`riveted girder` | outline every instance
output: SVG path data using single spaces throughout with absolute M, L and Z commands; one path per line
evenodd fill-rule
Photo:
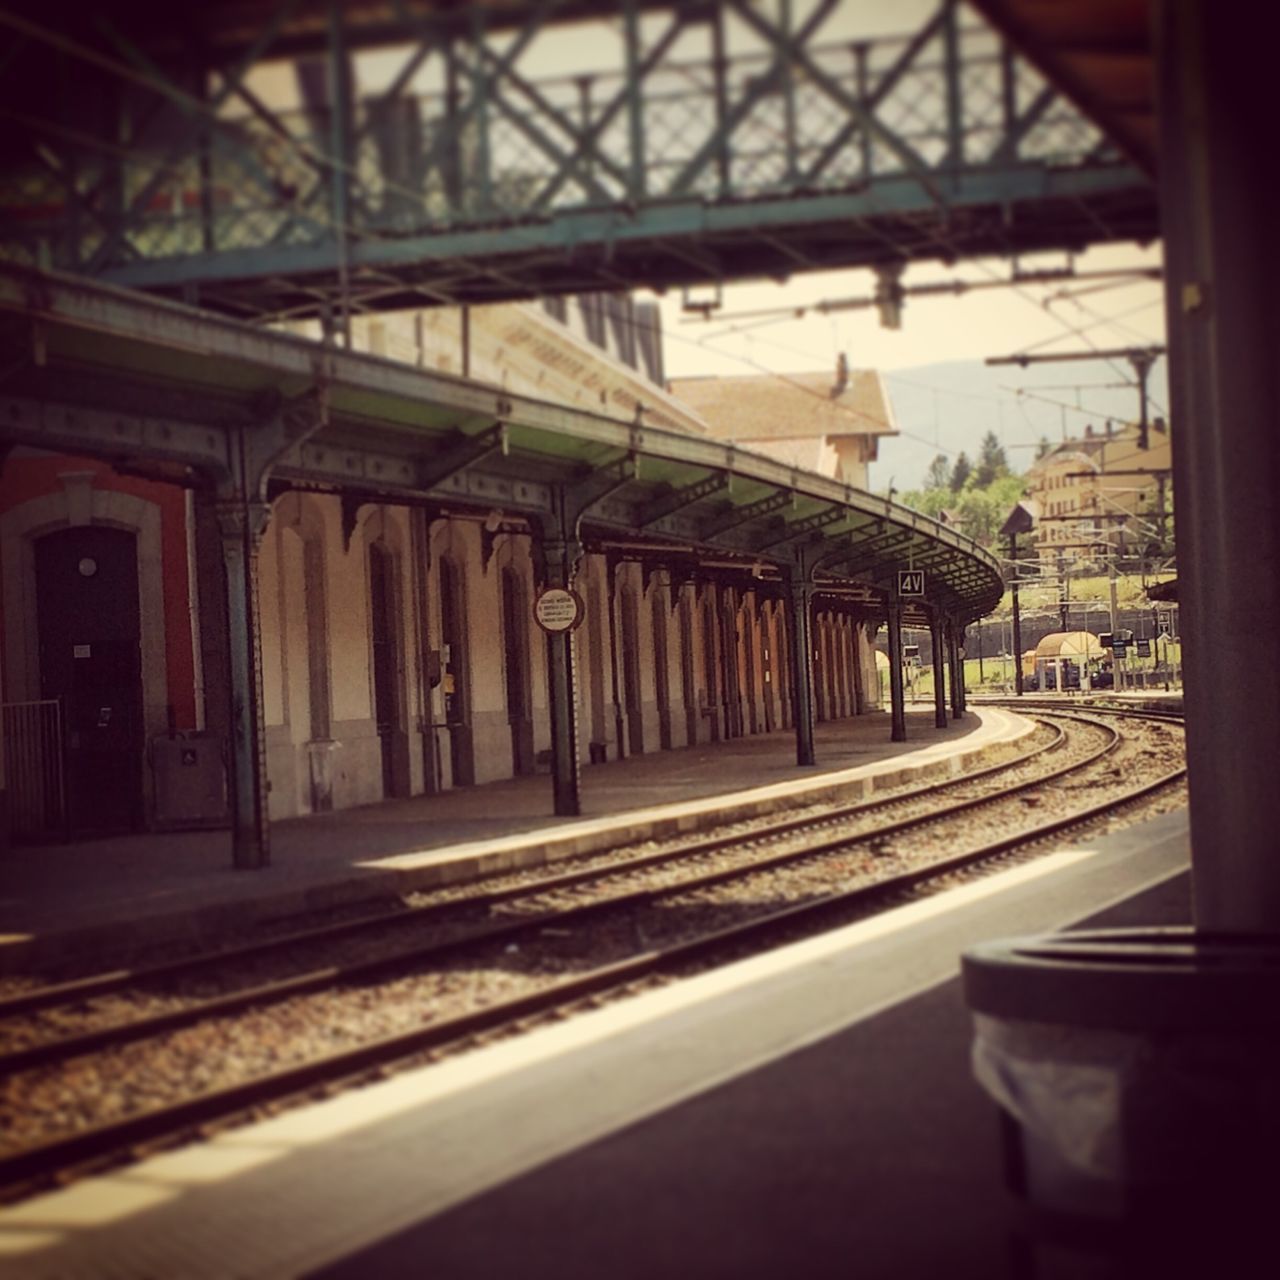
M 8 181 L 0 203 L 0 256 L 167 293 L 242 317 L 319 317 L 337 325 L 352 311 L 726 279 L 884 262 L 1070 247 L 1158 234 L 1151 182 L 976 15 L 949 0 L 916 32 L 865 41 L 837 0 L 788 3 L 528 0 L 501 6 L 414 7 L 376 2 L 322 6 L 287 0 L 251 7 L 213 0 L 194 11 L 135 5 L 60 15 L 56 30 L 40 5 L 21 0 L 0 10 L 0 160 Z M 552 72 L 567 41 L 591 50 L 590 71 L 568 77 Z
M 0 398 L 0 439 L 100 457 L 183 484 L 241 478 L 234 492 L 245 502 L 263 499 L 267 481 L 337 493 L 353 518 L 361 502 L 384 501 L 508 515 L 532 525 L 545 523 L 560 502 L 569 504 L 572 525 L 589 524 L 592 539 L 621 539 L 661 557 L 706 554 L 756 576 L 783 571 L 802 553 L 810 571 L 822 564 L 845 581 L 911 558 L 929 564 L 931 590 L 953 593 L 957 615 L 975 616 L 993 607 L 1003 590 L 997 562 L 969 540 L 914 512 L 831 480 L 715 440 L 626 422 L 271 332 L 101 285 L 0 265 L 0 332 L 16 318 L 41 324 L 49 334 L 45 362 L 12 372 Z M 164 419 L 100 406 L 124 403 L 127 394 L 139 403 L 163 403 Z M 780 512 L 795 510 L 787 529 L 776 530 Z M 793 535 L 769 548 L 761 543 L 780 532 Z M 232 468 L 234 458 L 254 465 Z

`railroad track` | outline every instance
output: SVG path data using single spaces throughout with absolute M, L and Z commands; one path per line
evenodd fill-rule
M 216 1043 L 228 1043 L 228 1020 L 241 1014 L 249 1025 L 273 1012 L 287 1024 L 308 996 L 420 1001 L 423 983 L 444 985 L 489 966 L 535 979 L 516 992 L 479 990 L 464 1011 L 436 1017 L 273 1068 L 259 1053 L 242 1078 L 150 1105 L 131 1098 L 115 1105 L 125 1113 L 99 1119 L 90 1105 L 66 1108 L 65 1133 L 56 1130 L 0 1157 L 0 1186 L 15 1188 L 181 1137 L 269 1105 L 391 1069 L 391 1065 L 610 993 L 874 909 L 1093 820 L 1179 780 L 1182 767 L 1148 772 L 1141 784 L 1011 832 L 1009 807 L 1054 787 L 1079 789 L 1081 776 L 1105 767 L 1126 741 L 1108 720 L 1055 707 L 1034 753 L 946 782 L 806 815 L 765 821 L 598 866 L 492 888 L 418 909 L 413 923 L 445 932 L 369 956 L 202 998 L 181 998 L 176 1008 L 84 1026 L 86 1001 L 125 1002 L 126 993 L 163 980 L 213 974 L 218 966 L 267 958 L 281 946 L 313 946 L 361 936 L 368 923 L 347 923 L 144 971 L 120 972 L 24 994 L 0 1004 L 0 1018 L 10 1026 L 9 1049 L 0 1059 L 7 1082 L 0 1103 L 6 1111 L 49 1103 L 65 1075 L 126 1076 L 135 1068 L 126 1055 L 170 1038 L 163 1051 L 182 1059 L 181 1037 L 216 1027 Z M 995 838 L 946 840 L 939 833 L 974 813 L 1002 831 Z M 14 1045 L 14 1021 L 39 1014 L 37 1031 L 49 1029 L 49 1010 L 59 1010 L 52 1025 L 76 1029 Z M 906 837 L 922 838 L 932 857 L 899 851 Z M 736 887 L 754 904 L 749 909 L 715 897 Z M 1071 750 L 1063 723 L 1075 725 L 1076 747 Z M 1036 777 L 1009 780 L 1018 770 Z M 660 871 L 659 884 L 641 879 Z
M 1128 707 L 1112 701 L 1104 694 L 1092 699 L 1089 695 L 1068 695 L 1067 699 L 1042 697 L 1031 695 L 970 698 L 976 705 L 1005 707 L 1014 710 L 1039 710 L 1052 713 L 1059 712 L 1083 711 L 1146 720 L 1159 723 L 1180 724 L 1185 722 L 1184 712 L 1180 710 L 1155 710 L 1145 707 Z

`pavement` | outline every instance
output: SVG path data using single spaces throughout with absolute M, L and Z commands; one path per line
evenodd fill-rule
M 0 1210 L 0 1278 L 98 1280 L 107 1275 L 187 1280 L 364 1279 L 480 1280 L 517 1275 L 526 1280 L 650 1280 L 661 1275 L 713 1279 L 1003 1280 L 1032 1275 L 1048 1280 L 1183 1274 L 1171 1267 L 1117 1271 L 1053 1249 L 1033 1271 L 1018 1264 L 1024 1220 L 1005 1188 L 996 1108 L 973 1080 L 968 1061 L 972 1030 L 957 974 L 962 950 L 988 937 L 1058 928 L 1077 922 L 1167 924 L 1189 919 L 1187 820 L 1183 809 L 1109 836 L 1068 843 L 1040 858 L 857 923 L 263 1121 Z M 1176 1244 L 1185 1224 L 1171 1222 L 1167 1237 Z

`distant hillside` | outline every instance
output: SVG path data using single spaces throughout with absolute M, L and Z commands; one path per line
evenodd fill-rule
M 939 451 L 953 460 L 963 450 L 974 460 L 984 435 L 992 429 L 1002 438 L 1012 470 L 1023 473 L 1032 463 L 1040 439 L 1047 436 L 1051 442 L 1084 433 L 1085 424 L 1138 419 L 1137 387 L 1109 386 L 1133 377 L 1126 360 L 1068 362 L 1028 366 L 988 366 L 980 362 L 934 363 L 883 373 L 901 435 L 879 440 L 879 459 L 870 467 L 870 486 L 876 492 L 885 492 L 891 484 L 897 492 L 920 488 L 929 463 Z M 1165 360 L 1159 360 L 1149 379 L 1149 412 L 1152 417 L 1169 416 Z

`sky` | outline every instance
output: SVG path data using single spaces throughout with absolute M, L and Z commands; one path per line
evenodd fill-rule
M 898 369 L 1034 351 L 1039 354 L 1164 342 L 1163 287 L 1154 280 L 1087 279 L 989 289 L 958 296 L 906 298 L 900 330 L 882 328 L 875 307 L 824 314 L 812 311 L 800 318 L 785 313 L 821 302 L 870 296 L 876 284 L 872 270 L 861 269 L 792 277 L 786 284 L 762 283 L 725 286 L 722 306 L 706 321 L 686 311 L 677 290 L 662 298 L 668 376 L 676 377 L 747 372 L 753 362 L 778 372 L 832 369 L 842 351 L 854 368 Z M 922 262 L 908 268 L 901 281 L 906 286 L 943 281 L 991 282 L 995 278 L 1009 279 L 1013 266 L 1008 260 L 985 259 L 962 262 L 952 268 Z M 1097 247 L 1073 259 L 1077 273 L 1160 267 L 1160 247 L 1123 244 Z M 1045 254 L 1019 260 L 1022 272 L 1066 267 L 1071 260 L 1065 254 Z M 778 316 L 734 318 L 737 313 L 778 308 Z
M 962 448 L 972 452 L 985 429 L 995 429 L 1016 472 L 1031 464 L 1037 441 L 1082 434 L 1086 423 L 1137 417 L 1138 398 L 1127 361 L 1046 363 L 985 368 L 987 358 L 1025 353 L 1042 355 L 1164 343 L 1163 289 L 1159 280 L 1114 278 L 1066 280 L 988 289 L 959 296 L 907 297 L 898 330 L 883 328 L 875 307 L 824 314 L 813 310 L 797 318 L 794 313 L 824 300 L 869 297 L 876 281 L 869 269 L 793 277 L 789 282 L 725 286 L 720 308 L 707 320 L 685 311 L 678 290 L 661 298 L 667 377 L 833 371 L 842 352 L 852 368 L 881 370 L 901 436 L 880 441 L 879 460 L 871 467 L 871 488 L 918 486 L 935 451 L 953 458 Z M 920 263 L 906 269 L 904 286 L 942 281 L 987 282 L 1010 277 L 1014 265 L 1009 260 L 987 259 L 944 265 Z M 1119 244 L 1097 247 L 1073 259 L 1076 273 L 1160 268 L 1160 245 Z M 1152 416 L 1167 416 L 1166 364 L 1160 360 L 1150 378 Z M 1068 266 L 1070 259 L 1060 253 L 1019 260 L 1021 272 Z M 972 370 L 927 368 L 970 361 Z M 751 317 L 739 313 L 772 309 L 780 314 Z

